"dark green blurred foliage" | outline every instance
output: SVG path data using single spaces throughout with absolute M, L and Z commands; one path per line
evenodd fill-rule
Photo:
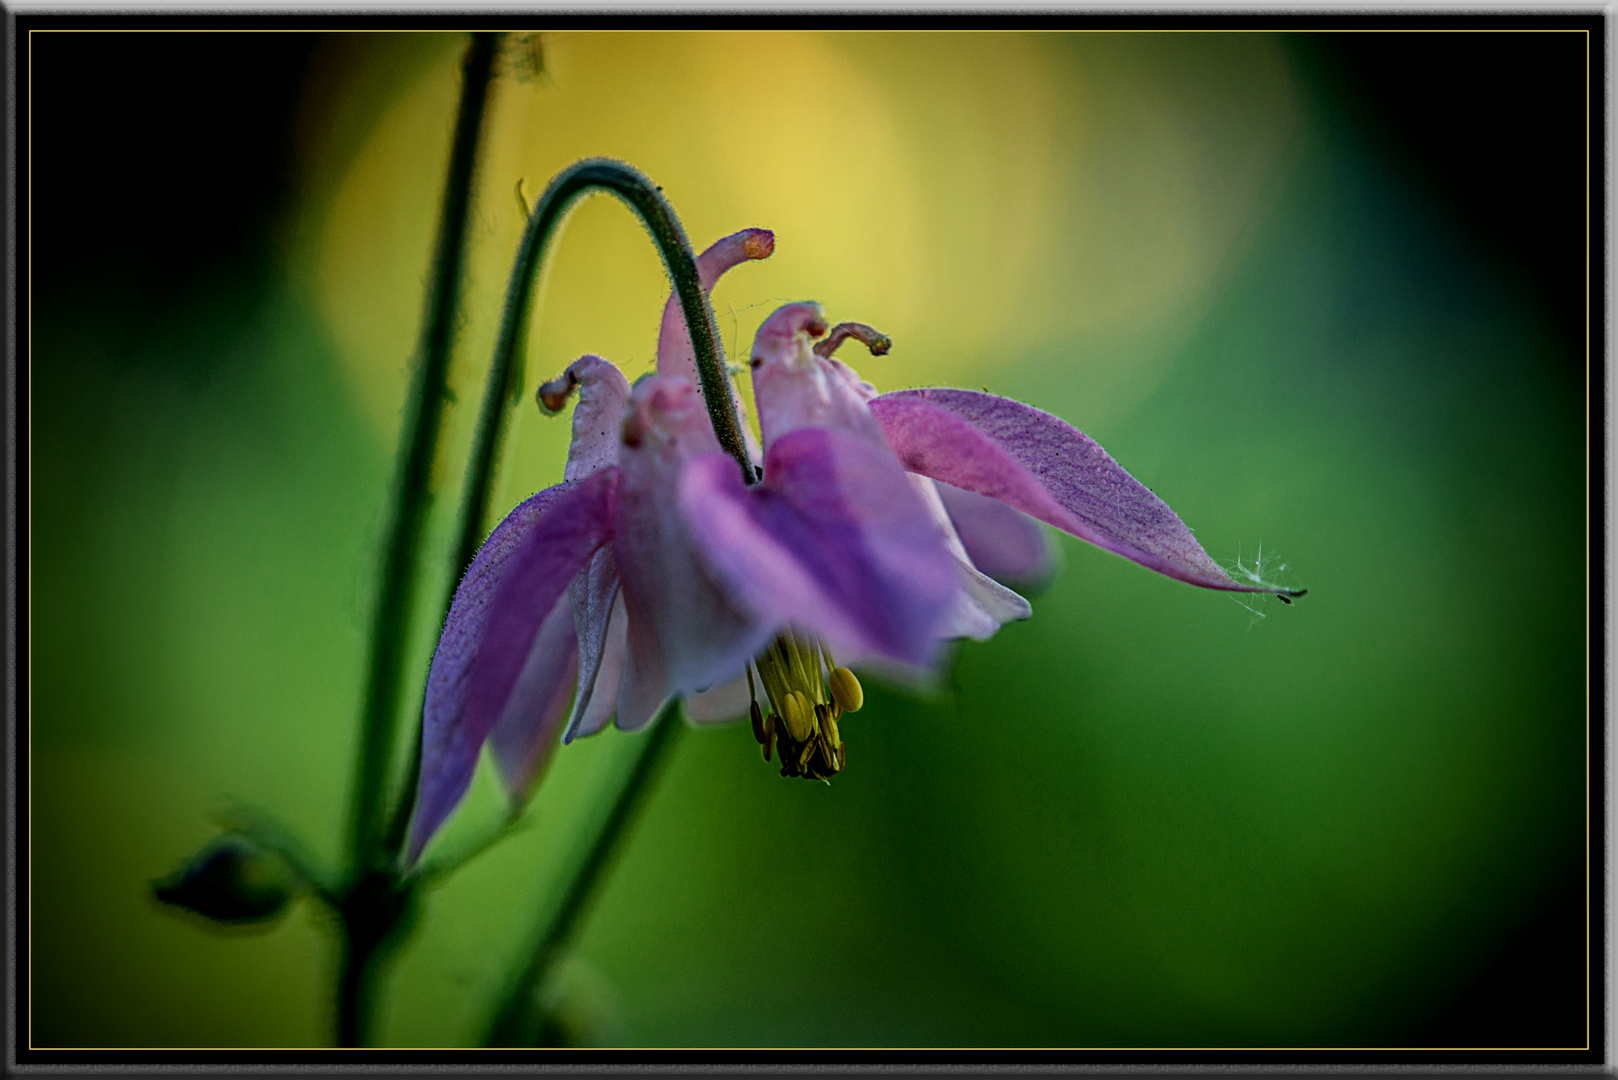
M 1586 421 L 1582 229 L 1582 97 L 1564 76 L 1583 61 L 1583 41 L 1460 40 L 1441 47 L 1382 35 L 1387 52 L 1302 36 L 1285 44 L 1303 115 L 1283 173 L 1156 391 L 1098 423 L 1066 338 L 1029 346 L 994 370 L 990 387 L 1071 419 L 1168 501 L 1220 559 L 1278 549 L 1309 597 L 1249 612 L 1074 542 L 1030 621 L 962 648 L 938 693 L 916 699 L 868 680 L 866 707 L 842 727 L 850 763 L 830 786 L 785 783 L 761 760 L 746 724 L 686 737 L 578 942 L 594 988 L 535 1003 L 533 1042 L 671 1045 L 1264 1046 L 1584 1045 L 1586 989 Z M 283 272 L 285 206 L 302 181 L 281 170 L 303 87 L 323 84 L 306 42 L 258 34 L 211 48 L 207 95 L 133 79 L 115 41 L 94 65 L 57 56 L 56 147 L 34 144 L 35 246 L 58 245 L 36 272 L 30 362 L 29 1036 L 36 1045 L 306 1045 L 324 1040 L 333 951 L 326 927 L 293 916 L 252 940 L 201 935 L 148 902 L 152 875 L 209 839 L 209 800 L 224 791 L 272 808 L 330 860 L 349 772 L 371 571 L 392 450 L 369 428 L 306 286 Z M 428 895 L 387 1004 L 382 1035 L 394 1045 L 441 1045 L 469 1038 L 627 759 L 630 738 L 612 732 L 567 747 L 534 802 L 535 824 Z M 150 214 L 111 237 L 86 229 L 80 206 L 99 203 L 100 146 L 150 147 L 179 173 L 127 170 Z M 357 111 L 374 115 L 431 50 L 397 42 L 397 85 L 367 85 Z M 1194 74 L 1217 82 L 1219 53 L 1204 41 L 1152 41 Z M 496 818 L 499 792 L 481 775 L 463 816 Z M 1079 35 L 1050 46 L 1077 70 L 1091 61 Z M 223 168 L 183 132 L 207 127 Z
M 293 867 L 277 853 L 260 848 L 245 837 L 227 833 L 181 864 L 170 876 L 151 884 L 155 899 L 224 925 L 259 923 L 280 916 L 304 885 Z

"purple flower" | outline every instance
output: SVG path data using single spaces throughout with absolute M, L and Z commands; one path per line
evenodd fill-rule
M 832 353 L 849 337 L 885 353 L 888 339 L 858 323 L 829 328 L 817 304 L 790 304 L 769 316 L 757 333 L 750 361 L 763 446 L 747 445 L 764 478 L 752 487 L 718 445 L 696 381 L 691 343 L 673 296 L 664 311 L 656 372 L 631 385 L 609 361 L 587 355 L 539 392 L 551 412 L 578 393 L 564 482 L 526 500 L 491 533 L 457 590 L 430 669 L 424 709 L 422 770 L 407 859 L 411 863 L 466 792 L 483 742 L 490 741 L 501 777 L 518 798 L 534 781 L 562 725 L 564 743 L 608 724 L 635 731 L 676 695 L 693 721 L 727 720 L 749 712 L 766 760 L 779 748 L 783 775 L 823 779 L 842 769 L 846 756 L 836 722 L 863 701 L 851 663 L 917 674 L 935 665 L 945 640 L 990 637 L 1005 622 L 1029 617 L 1029 603 L 998 580 L 1036 583 L 1051 573 L 1051 550 L 1034 518 L 1179 580 L 1214 589 L 1287 593 L 1276 585 L 1235 581 L 1211 559 L 1170 509 L 1081 432 L 1054 416 L 998 396 L 949 388 L 878 393 Z M 704 289 L 732 266 L 771 254 L 773 235 L 748 229 L 719 241 L 697 260 Z

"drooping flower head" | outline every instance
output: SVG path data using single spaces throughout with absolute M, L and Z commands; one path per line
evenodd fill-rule
M 779 752 L 782 775 L 825 780 L 847 764 L 838 722 L 864 701 L 850 664 L 912 674 L 929 670 L 950 638 L 988 638 L 1005 622 L 1029 617 L 1031 606 L 997 578 L 1036 583 L 1051 571 L 1050 549 L 1034 518 L 1179 580 L 1214 589 L 1288 594 L 1280 586 L 1235 581 L 1211 559 L 1170 509 L 1077 428 L 1029 406 L 987 393 L 936 388 L 880 394 L 833 353 L 850 339 L 881 355 L 890 341 L 863 323 L 829 325 L 818 303 L 787 304 L 763 321 L 749 357 L 763 446 L 746 437 L 748 457 L 763 470 L 756 484 L 719 446 L 698 383 L 683 314 L 671 296 L 660 333 L 657 372 L 631 384 L 608 360 L 585 356 L 540 390 L 540 404 L 553 413 L 578 394 L 565 481 L 528 499 L 494 530 L 458 588 L 433 661 L 423 718 L 423 764 L 407 859 L 412 862 L 467 789 L 481 744 L 491 741 L 502 776 L 517 798 L 530 786 L 555 741 L 596 733 L 612 719 L 624 731 L 642 727 L 672 697 L 682 697 L 691 720 L 724 720 L 749 714 L 766 759 Z M 718 242 L 696 261 L 704 290 L 729 268 L 773 252 L 773 235 L 748 229 Z

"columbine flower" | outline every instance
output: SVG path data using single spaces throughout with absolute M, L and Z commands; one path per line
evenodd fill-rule
M 623 730 L 639 729 L 674 695 L 694 721 L 723 720 L 749 713 L 766 760 L 779 751 L 782 775 L 826 779 L 847 762 L 837 721 L 864 701 L 851 663 L 925 673 L 950 638 L 988 638 L 1005 622 L 1029 616 L 1028 602 L 982 570 L 1011 581 L 1036 582 L 1050 573 L 1050 550 L 1032 517 L 1179 580 L 1217 590 L 1288 593 L 1279 586 L 1235 581 L 1208 556 L 1173 512 L 1085 435 L 1053 415 L 988 393 L 933 388 L 880 395 L 832 353 L 849 338 L 885 353 L 888 339 L 858 323 L 829 328 L 818 304 L 791 304 L 773 313 L 757 332 L 750 362 L 762 436 L 762 481 L 749 487 L 736 460 L 720 450 L 697 384 L 690 341 L 675 297 L 665 310 L 656 371 L 632 387 L 609 361 L 587 355 L 539 392 L 551 412 L 579 393 L 564 482 L 527 499 L 492 532 L 458 588 L 431 666 L 424 709 L 422 771 L 408 855 L 411 862 L 463 796 L 486 738 L 508 787 L 518 794 L 531 783 L 565 714 L 564 742 L 600 730 L 611 718 Z M 719 241 L 697 260 L 705 290 L 731 266 L 771 253 L 771 233 L 751 229 Z

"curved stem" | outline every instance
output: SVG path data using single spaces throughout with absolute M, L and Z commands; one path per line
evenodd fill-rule
M 708 297 L 701 287 L 692 247 L 674 210 L 653 182 L 629 164 L 608 159 L 585 159 L 559 173 L 543 193 L 530 216 L 514 264 L 468 472 L 465 508 L 457 554 L 456 581 L 471 561 L 483 539 L 494 460 L 503 437 L 506 411 L 501 403 L 521 396 L 521 373 L 516 358 L 524 339 L 535 278 L 548 244 L 569 208 L 580 198 L 599 189 L 617 196 L 637 214 L 655 241 L 680 300 L 694 346 L 702 390 L 721 447 L 736 458 L 749 482 L 754 479 L 741 434 L 717 326 Z
M 610 866 L 619 845 L 640 808 L 651 785 L 686 726 L 679 715 L 678 700 L 671 700 L 655 717 L 634 766 L 563 899 L 538 935 L 525 965 L 508 984 L 480 1045 L 490 1046 L 517 1045 L 524 1035 L 525 1004 L 533 989 L 540 985 L 571 939 L 605 870 Z

